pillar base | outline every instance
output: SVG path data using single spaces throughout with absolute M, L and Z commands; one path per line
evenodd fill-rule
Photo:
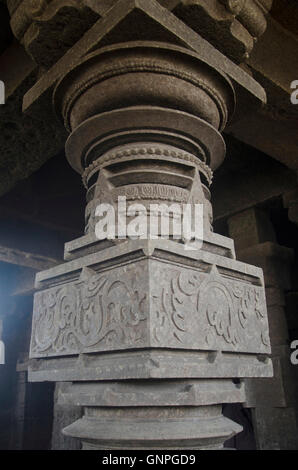
M 38 286 L 44 289 L 35 295 L 35 299 L 29 381 L 52 381 L 73 382 L 60 394 L 59 403 L 84 407 L 84 416 L 63 430 L 66 435 L 80 439 L 84 449 L 222 449 L 225 442 L 243 429 L 223 416 L 221 404 L 245 402 L 243 386 L 239 378 L 272 376 L 272 366 L 268 354 L 270 350 L 262 274 L 259 269 L 236 261 L 233 257 L 233 248 L 228 239 L 211 234 L 202 250 L 189 251 L 181 244 L 164 240 L 128 242 L 74 259 L 37 276 Z
M 80 439 L 85 450 L 97 449 L 114 450 L 126 449 L 130 450 L 179 449 L 223 449 L 224 442 L 243 430 L 240 426 L 222 415 L 222 406 L 218 404 L 228 396 L 230 401 L 243 401 L 244 397 L 242 385 L 236 385 L 231 380 L 163 381 L 159 380 L 150 382 L 138 381 L 130 381 L 126 383 L 100 383 L 72 384 L 60 397 L 60 403 L 69 403 L 85 405 L 83 417 L 63 430 L 65 435 Z M 102 406 L 90 406 L 95 403 Z M 210 402 L 207 406 L 202 404 Z

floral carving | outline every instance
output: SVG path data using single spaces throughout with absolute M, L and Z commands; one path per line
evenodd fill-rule
M 116 280 L 111 282 L 105 275 L 97 274 L 85 280 L 50 289 L 35 295 L 32 343 L 31 344 L 31 353 L 33 357 L 42 353 L 49 355 L 65 353 L 76 353 L 92 348 L 101 344 L 107 348 L 116 341 L 118 345 L 122 344 L 126 346 L 142 343 L 144 339 L 144 332 L 143 325 L 146 321 L 145 304 L 147 294 L 141 294 L 125 282 Z
M 215 330 L 217 335 L 223 337 L 227 344 L 236 345 L 239 341 L 239 337 L 235 320 L 233 301 L 229 290 L 222 284 L 216 281 L 213 281 L 209 283 L 200 295 L 199 309 L 204 311 L 207 317 L 209 323 Z
M 85 278 L 62 286 L 53 287 L 35 295 L 31 357 L 39 357 L 121 349 L 154 347 L 161 348 L 192 349 L 268 353 L 270 348 L 264 291 L 262 287 L 221 275 L 215 266 L 208 272 L 184 268 L 174 269 L 154 261 L 149 296 L 143 291 L 148 281 L 148 273 L 145 262 L 141 262 L 136 272 L 129 271 L 127 267 L 117 268 L 107 273 L 90 275 Z
M 265 299 L 261 287 L 222 277 L 214 266 L 209 274 L 202 273 L 194 274 L 184 270 L 168 281 L 168 287 L 164 287 L 160 295 L 154 295 L 155 319 L 154 337 L 157 344 L 168 341 L 173 345 L 181 343 L 185 345 L 188 341 L 191 346 L 200 349 L 208 349 L 236 350 L 246 352 L 258 350 L 264 352 L 269 345 L 269 338 Z

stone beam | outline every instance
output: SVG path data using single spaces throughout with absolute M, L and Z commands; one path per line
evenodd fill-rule
M 265 88 L 267 92 L 268 101 L 266 106 L 252 117 L 246 116 L 229 126 L 226 131 L 247 144 L 258 149 L 292 169 L 297 171 L 297 151 L 298 139 L 297 135 L 298 115 L 298 106 L 291 103 L 291 84 L 298 77 L 298 37 L 286 30 L 275 20 L 269 17 L 267 30 L 257 43 L 247 63 L 255 77 Z
M 0 195 L 4 194 L 12 188 L 19 180 L 24 179 L 39 168 L 48 159 L 60 151 L 63 146 L 66 135 L 62 127 L 57 126 L 54 115 L 50 115 L 43 121 L 41 115 L 34 117 L 22 114 L 22 102 L 24 94 L 33 85 L 36 75 L 36 65 L 19 43 L 13 43 L 0 57 L 0 78 L 5 84 L 5 104 L 0 106 L 0 143 L 1 149 L 0 170 Z
M 16 249 L 9 248 L 4 246 L 0 246 L 0 262 L 4 262 L 9 264 L 13 264 L 19 266 L 35 269 L 36 271 L 44 269 L 51 266 L 55 266 L 58 262 L 57 260 L 44 256 L 26 252 Z
M 27 252 L 17 249 L 11 248 L 4 246 L 0 246 L 0 265 L 3 269 L 3 274 L 8 266 L 11 268 L 15 267 L 9 292 L 5 292 L 10 296 L 32 295 L 34 291 L 34 280 L 37 272 L 41 270 L 48 269 L 60 263 L 59 260 L 36 254 Z
M 285 101 L 286 105 L 290 104 L 288 98 L 292 92 L 291 83 L 295 78 L 298 68 L 298 60 L 297 56 L 298 44 L 298 37 L 284 28 L 274 19 L 269 16 L 267 22 L 267 28 L 265 32 L 259 40 L 246 63 L 259 75 L 260 81 L 265 80 L 270 81 L 278 88 L 288 95 Z

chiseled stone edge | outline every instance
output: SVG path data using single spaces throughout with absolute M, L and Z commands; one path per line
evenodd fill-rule
M 46 359 L 37 359 L 31 360 L 28 370 L 28 380 L 33 382 L 46 381 L 104 381 L 117 380 L 144 379 L 221 378 L 249 378 L 272 377 L 273 371 L 271 359 L 267 355 L 262 355 L 207 352 L 153 351 L 145 351 L 86 355 L 86 354 L 74 357 L 65 357 Z

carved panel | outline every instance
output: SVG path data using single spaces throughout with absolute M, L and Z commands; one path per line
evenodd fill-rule
M 202 273 L 184 269 L 174 270 L 170 274 L 169 270 L 155 263 L 154 268 L 155 275 L 162 281 L 154 285 L 152 314 L 154 318 L 152 322 L 154 344 L 172 347 L 188 346 L 193 348 L 228 351 L 255 352 L 263 353 L 268 352 L 270 348 L 264 288 L 222 276 L 214 265 L 210 273 Z
M 141 272 L 145 270 L 145 266 L 140 265 L 134 272 L 128 268 L 118 269 L 106 274 L 95 274 L 85 279 L 48 289 L 35 295 L 33 323 L 31 346 L 31 357 L 54 356 L 78 353 L 84 351 L 119 349 L 134 347 L 143 347 L 148 344 L 146 331 L 148 309 L 147 304 L 147 294 L 136 285 L 136 280 Z
M 252 353 L 270 353 L 266 305 L 263 287 L 251 284 L 246 281 L 233 279 L 222 275 L 215 266 L 206 271 L 174 266 L 170 264 L 150 259 L 115 268 L 80 280 L 48 289 L 35 295 L 31 351 L 31 357 L 61 356 L 87 352 L 148 348 L 165 348 Z

